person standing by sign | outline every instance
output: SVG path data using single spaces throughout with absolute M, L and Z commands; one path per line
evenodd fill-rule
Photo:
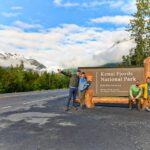
M 140 83 L 138 80 L 137 80 L 135 84 L 136 85 L 131 85 L 130 90 L 129 106 L 129 109 L 132 110 L 132 107 L 134 103 L 136 103 L 136 107 L 139 112 L 140 110 L 141 103 L 140 99 L 142 95 L 142 88 L 139 87 Z
M 77 70 L 76 74 L 71 74 L 69 71 L 68 73 L 63 71 L 59 69 L 58 68 L 58 72 L 63 74 L 69 77 L 70 77 L 69 90 L 69 95 L 67 103 L 65 109 L 64 107 L 65 111 L 68 111 L 69 109 L 70 102 L 72 99 L 73 97 L 73 107 L 71 107 L 75 110 L 77 110 L 77 108 L 75 104 L 77 94 L 78 90 L 79 83 L 79 79 L 81 72 L 80 70 Z
M 141 84 L 140 87 L 143 88 L 143 92 L 144 90 L 143 95 L 143 99 L 144 99 L 142 108 L 144 111 L 144 109 L 149 107 L 150 105 L 150 77 L 147 77 L 146 82 L 145 84 Z
M 85 100 L 84 102 L 85 98 L 85 94 L 86 90 L 90 85 L 87 81 L 85 74 L 85 72 L 82 72 L 81 75 L 79 82 L 79 89 L 78 87 L 79 91 L 79 95 L 80 103 L 80 108 L 83 109 L 85 108 Z

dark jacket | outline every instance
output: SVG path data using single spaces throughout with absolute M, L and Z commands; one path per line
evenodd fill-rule
M 71 87 L 75 87 L 78 88 L 79 84 L 79 76 L 76 75 L 78 74 L 73 74 L 62 71 L 61 72 L 61 73 L 69 77 L 70 77 L 70 81 L 69 85 L 70 89 Z

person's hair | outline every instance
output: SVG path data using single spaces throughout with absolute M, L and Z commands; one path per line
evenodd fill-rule
M 85 75 L 85 72 L 80 73 L 83 74 Z
M 150 77 L 147 77 L 147 79 L 150 79 Z
M 81 73 L 81 70 L 78 69 L 77 72 Z

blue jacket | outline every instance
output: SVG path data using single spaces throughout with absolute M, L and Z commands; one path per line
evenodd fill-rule
M 85 90 L 86 90 L 86 88 L 90 85 L 87 81 L 86 78 L 80 78 L 79 83 L 79 87 L 78 88 L 80 92 L 81 90 L 81 92 Z

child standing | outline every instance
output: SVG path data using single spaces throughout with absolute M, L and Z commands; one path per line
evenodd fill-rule
M 87 82 L 86 77 L 84 72 L 82 72 L 81 75 L 79 82 L 79 87 L 78 88 L 79 92 L 80 106 L 82 109 L 85 107 L 85 101 L 84 103 L 86 89 L 88 88 L 90 84 Z

